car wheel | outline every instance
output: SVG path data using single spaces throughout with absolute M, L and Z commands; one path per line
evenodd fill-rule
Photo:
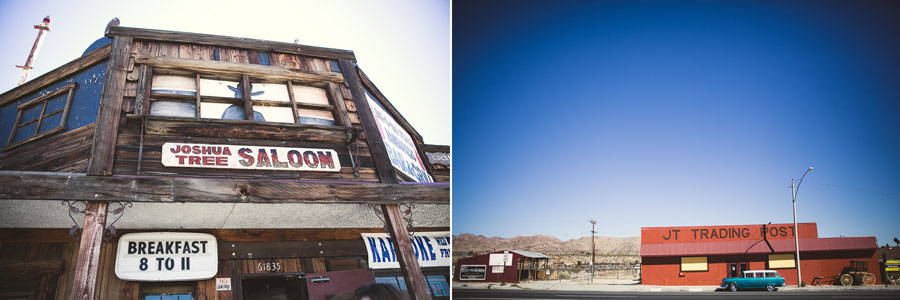
M 767 290 L 771 292 L 771 291 L 775 291 L 777 289 L 772 285 L 767 285 L 766 288 Z
M 738 289 L 735 283 L 731 283 L 729 286 L 729 290 L 733 292 L 736 292 Z

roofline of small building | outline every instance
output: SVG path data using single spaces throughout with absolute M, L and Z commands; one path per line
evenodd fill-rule
M 106 33 L 106 37 L 127 36 L 135 40 L 176 42 L 207 45 L 233 47 L 261 51 L 269 51 L 285 53 L 339 60 L 344 59 L 356 62 L 354 51 L 289 43 L 246 38 L 197 33 L 151 29 L 116 26 L 112 26 Z

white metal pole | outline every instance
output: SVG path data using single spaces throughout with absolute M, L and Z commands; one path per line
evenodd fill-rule
M 795 260 L 797 271 L 798 283 L 797 283 L 800 288 L 802 282 L 799 254 L 799 229 L 797 224 L 796 209 L 796 193 L 795 188 L 794 181 L 792 178 L 792 198 L 793 210 L 794 228 L 793 233 L 795 237 Z

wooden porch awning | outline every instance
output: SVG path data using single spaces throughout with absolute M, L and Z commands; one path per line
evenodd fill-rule
M 144 202 L 203 202 L 278 203 L 361 203 L 384 204 L 417 203 L 450 204 L 449 184 L 438 183 L 426 184 L 394 184 L 263 179 L 208 178 L 144 176 L 78 176 L 71 174 L 59 175 L 43 173 L 41 174 L 20 174 L 14 175 L 0 174 L 0 199 L 43 200 L 121 201 Z

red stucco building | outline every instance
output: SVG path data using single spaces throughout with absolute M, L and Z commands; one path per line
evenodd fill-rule
M 641 237 L 642 283 L 649 285 L 718 285 L 722 278 L 739 275 L 742 270 L 777 270 L 785 279 L 787 285 L 797 285 L 797 272 L 794 258 L 795 248 L 793 224 L 766 224 L 762 225 L 690 226 L 680 227 L 643 227 Z M 836 279 L 844 269 L 851 266 L 851 261 L 867 263 L 867 272 L 874 274 L 877 284 L 881 283 L 875 237 L 818 238 L 816 223 L 799 223 L 800 263 L 803 283 L 840 284 Z

